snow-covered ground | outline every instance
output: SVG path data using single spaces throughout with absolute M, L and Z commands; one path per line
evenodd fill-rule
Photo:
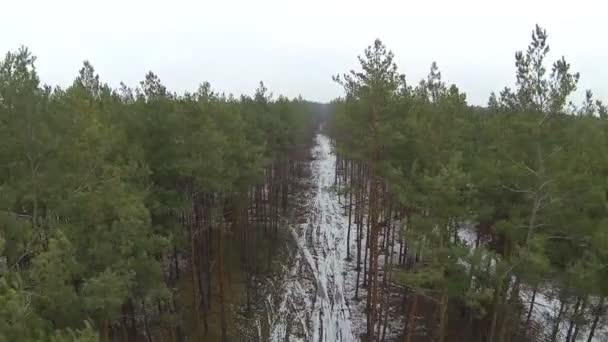
M 291 267 L 282 293 L 275 295 L 282 296 L 277 311 L 272 313 L 271 326 L 271 341 L 355 341 L 353 323 L 344 288 L 346 269 L 346 249 L 347 219 L 343 215 L 343 211 L 336 195 L 330 188 L 333 183 L 336 158 L 332 153 L 329 139 L 320 133 L 316 138 L 316 145 L 313 150 L 314 161 L 311 166 L 314 189 L 308 207 L 309 214 L 305 222 L 292 227 L 292 234 L 298 248 L 298 253 Z

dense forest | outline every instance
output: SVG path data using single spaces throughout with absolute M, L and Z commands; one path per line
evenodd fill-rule
M 445 84 L 436 63 L 432 64 L 427 79 L 412 87 L 399 72 L 392 53 L 378 40 L 359 58 L 361 70 L 334 77 L 345 88 L 346 97 L 335 102 L 336 111 L 330 118 L 329 134 L 335 141 L 338 158 L 336 165 L 337 183 L 354 224 L 350 229 L 356 242 L 357 285 L 366 289 L 366 336 L 369 341 L 383 340 L 389 320 L 390 291 L 401 291 L 405 297 L 396 310 L 406 317 L 401 334 L 404 341 L 592 341 L 604 318 L 608 279 L 606 218 L 608 162 L 601 148 L 607 144 L 607 108 L 587 91 L 584 105 L 576 107 L 567 100 L 576 89 L 579 76 L 562 57 L 549 67 L 547 33 L 537 25 L 528 49 L 515 55 L 516 85 L 491 95 L 487 108 L 468 107 L 465 95 L 454 85 Z M 548 305 L 547 297 L 560 304 L 557 315 L 544 319 L 534 314 L 538 305 Z
M 119 339 L 133 341 L 142 336 L 151 340 L 228 340 L 228 325 L 234 324 L 234 312 L 227 310 L 234 303 L 245 303 L 243 316 L 256 307 L 257 277 L 268 272 L 276 238 L 287 210 L 293 180 L 303 169 L 317 118 L 313 113 L 319 106 L 301 99 L 273 98 L 262 83 L 254 95 L 237 98 L 214 92 L 206 82 L 196 92 L 179 95 L 169 92 L 151 71 L 135 90 L 122 85 L 120 89 L 108 88 L 87 61 L 70 87 L 52 89 L 39 83 L 32 54 L 24 48 L 8 53 L 0 65 L 0 250 L 0 341 L 79 341 Z
M 359 68 L 332 79 L 344 88 L 344 96 L 326 104 L 272 95 L 262 82 L 253 95 L 225 95 L 203 82 L 195 92 L 175 93 L 167 89 L 151 71 L 138 86 L 112 89 L 86 61 L 69 87 L 51 87 L 40 82 L 33 54 L 26 48 L 7 53 L 0 66 L 0 341 L 86 342 L 91 341 L 313 341 L 459 341 L 603 341 L 608 339 L 608 229 L 608 150 L 608 108 L 588 90 L 583 104 L 574 104 L 571 99 L 580 78 L 563 56 L 551 64 L 546 30 L 536 26 L 527 50 L 515 53 L 515 84 L 489 96 L 488 106 L 471 106 L 456 85 L 446 84 L 435 62 L 426 79 L 411 85 L 397 67 L 393 53 L 378 39 L 359 56 Z M 319 249 L 321 236 L 329 248 Z

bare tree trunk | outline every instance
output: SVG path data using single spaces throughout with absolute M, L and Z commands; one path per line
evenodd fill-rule
M 448 299 L 447 293 L 443 293 L 441 296 L 439 311 L 439 322 L 438 337 L 437 342 L 443 342 L 446 340 L 447 334 L 448 314 L 447 316 L 448 303 L 449 297 Z
M 152 342 L 152 335 L 149 328 L 149 323 L 145 300 L 142 299 L 142 304 L 143 318 L 144 328 L 146 336 L 146 340 L 149 342 Z
M 529 326 L 529 322 L 530 322 L 534 306 L 537 293 L 538 289 L 538 285 L 535 285 L 533 289 L 533 291 L 530 305 L 528 311 L 525 324 L 525 325 L 526 332 Z
M 494 342 L 495 331 L 498 319 L 498 314 L 500 305 L 500 301 L 502 290 L 502 280 L 498 279 L 497 278 L 495 287 L 493 303 L 492 316 L 488 336 L 488 342 Z
M 565 299 L 560 299 L 560 303 L 561 302 L 559 311 L 555 321 L 555 324 L 553 329 L 551 338 L 551 342 L 555 342 L 557 338 L 557 336 L 559 332 L 559 327 L 564 309 L 565 305 Z
M 100 340 L 102 342 L 110 342 L 109 322 L 107 320 L 103 319 L 100 323 L 100 331 L 101 329 Z
M 334 167 L 334 185 L 337 189 L 338 185 L 338 171 L 339 155 L 340 154 L 336 153 L 336 161 Z
M 370 342 L 374 341 L 375 313 L 373 294 L 374 294 L 373 273 L 372 269 L 374 264 L 373 257 L 374 259 L 374 254 L 372 245 L 374 237 L 375 225 L 372 221 L 375 216 L 375 197 L 376 199 L 375 183 L 373 179 L 373 172 L 372 174 L 370 184 L 369 212 L 368 215 L 368 233 L 366 241 L 367 246 L 366 251 L 366 259 L 368 255 L 368 250 L 370 250 L 369 255 L 369 272 L 366 273 L 366 267 L 367 260 L 364 260 L 364 284 L 367 284 L 366 323 L 367 321 L 367 341 Z
M 355 300 L 359 299 L 359 282 L 361 274 L 361 246 L 363 242 L 363 212 L 365 208 L 364 200 L 365 196 L 364 179 L 363 167 L 363 163 L 359 162 L 359 173 L 357 181 L 357 205 L 356 209 L 357 223 L 357 280 L 355 283 Z
M 578 313 L 575 318 L 575 328 L 572 337 L 571 342 L 576 342 L 577 337 L 579 333 L 581 327 L 584 326 L 584 322 L 582 320 L 583 315 L 585 314 L 585 310 L 587 305 L 588 297 L 584 297 L 580 308 Z
M 370 201 L 371 224 L 370 241 L 370 250 L 368 292 L 368 328 L 367 332 L 369 341 L 375 340 L 374 332 L 377 319 L 378 311 L 377 304 L 378 298 L 378 234 L 380 228 L 378 224 L 378 211 L 380 207 L 379 191 L 378 191 L 381 185 L 380 180 L 372 170 L 371 176 Z
M 389 255 L 388 263 L 385 263 L 387 270 L 385 270 L 385 282 L 384 284 L 386 297 L 385 308 L 385 312 L 384 317 L 385 317 L 381 341 L 385 341 L 388 323 L 389 319 L 390 297 L 390 292 L 389 285 L 392 280 L 392 273 L 393 259 L 395 240 L 395 232 L 396 228 L 393 226 L 391 239 L 389 248 L 387 248 Z M 386 273 L 388 273 L 388 277 L 387 279 Z
M 189 229 L 191 253 L 190 260 L 191 264 L 192 298 L 192 304 L 194 312 L 194 332 L 196 341 L 201 341 L 202 335 L 200 327 L 200 312 L 199 310 L 200 300 L 198 292 L 199 286 L 197 273 L 196 258 L 198 254 L 196 250 L 195 237 L 193 233 L 193 229 L 192 225 L 189 225 Z
M 571 315 L 568 329 L 567 333 L 566 340 L 568 342 L 570 341 L 573 333 L 574 326 L 576 323 L 576 317 L 578 314 L 579 308 L 581 304 L 581 299 L 582 298 L 578 297 L 574 307 L 574 309 Z
M 597 307 L 595 314 L 594 320 L 590 329 L 589 334 L 587 340 L 587 342 L 592 342 L 598 323 L 600 319 L 603 314 L 604 308 L 603 309 L 605 298 L 605 297 L 600 298 L 600 302 Z
M 130 297 L 127 302 L 127 311 L 129 318 L 130 322 L 130 326 L 128 330 L 128 341 L 135 341 L 137 337 L 137 324 L 135 314 L 135 310 L 134 306 L 133 301 Z
M 195 247 L 196 257 L 199 262 L 195 262 L 198 285 L 198 299 L 199 311 L 202 307 L 203 332 L 205 337 L 208 333 L 208 313 L 210 304 L 206 302 L 209 298 L 205 294 L 210 289 L 206 289 L 204 283 L 204 276 L 209 277 L 209 274 L 204 274 L 201 265 L 205 261 L 204 250 L 208 248 L 208 241 L 205 241 L 205 236 L 200 231 L 204 231 L 203 227 L 204 215 L 204 201 L 203 203 L 204 195 L 202 196 L 193 196 L 192 202 L 193 202 L 193 213 L 194 218 L 191 223 L 191 226 L 194 225 L 194 233 L 192 233 L 193 243 Z
M 223 222 L 219 223 L 218 242 L 218 256 L 219 290 L 220 308 L 221 342 L 228 342 L 227 331 L 227 326 L 225 305 L 224 272 L 224 260 L 223 231 Z M 220 221 L 223 219 L 220 217 Z
M 347 255 L 346 260 L 350 261 L 351 260 L 350 251 L 350 245 L 351 225 L 352 209 L 353 201 L 352 203 L 353 183 L 353 167 L 352 162 L 351 160 L 350 175 L 349 197 L 348 212 L 348 222 L 347 239 L 346 243 L 347 247 Z
M 415 322 L 417 307 L 418 300 L 418 296 L 413 292 L 411 292 L 411 294 L 413 298 L 411 306 L 409 310 L 408 311 L 408 315 L 406 327 L 405 342 L 411 342 L 412 340 L 413 332 L 415 328 Z
M 207 313 L 211 311 L 212 289 L 212 279 L 211 264 L 211 260 L 213 253 L 212 249 L 213 233 L 213 228 L 212 230 L 210 222 L 207 226 L 207 241 L 205 242 L 206 250 L 205 266 L 206 282 L 206 290 L 207 300 L 205 301 L 206 305 L 206 311 Z M 215 205 L 214 200 L 214 195 L 210 194 L 208 197 L 208 201 L 207 205 L 208 211 Z M 211 222 L 210 214 L 207 215 L 207 221 Z M 207 325 L 207 321 L 205 318 L 205 326 Z
M 262 195 L 261 193 L 262 201 L 262 219 L 264 231 L 268 237 L 268 227 L 269 211 L 269 201 L 270 185 L 271 187 L 269 172 L 270 174 L 270 168 L 267 167 L 265 171 L 266 173 L 266 184 L 262 184 Z
M 283 166 L 282 175 L 282 181 L 281 185 L 282 191 L 282 212 L 284 215 L 287 211 L 288 203 L 289 185 L 289 182 L 288 167 L 286 167 L 284 162 Z M 288 165 L 289 161 L 287 161 Z
M 365 247 L 365 251 L 363 263 L 363 288 L 368 287 L 368 275 L 368 271 L 367 273 L 368 267 L 368 251 L 370 247 L 371 220 L 369 212 L 371 212 L 371 208 L 368 208 L 367 223 L 366 236 Z M 371 193 L 370 191 L 370 195 L 371 197 Z
M 359 174 L 357 182 L 358 189 L 357 198 L 356 216 L 358 217 L 356 224 L 357 228 L 357 264 L 356 268 L 357 276 L 356 274 L 355 295 L 355 300 L 359 300 L 359 289 L 361 269 L 361 262 L 363 230 L 363 218 L 364 202 L 363 200 L 364 196 L 363 181 L 363 175 L 362 166 L 359 162 Z
M 178 257 L 177 246 L 174 242 L 173 248 L 174 246 L 173 255 L 174 264 L 175 274 L 175 282 L 176 284 L 179 280 L 180 276 L 179 270 L 179 266 L 178 261 L 179 263 Z
M 501 326 L 499 336 L 499 342 L 503 342 L 506 340 L 506 336 L 509 331 L 511 331 L 511 323 L 515 318 L 516 326 L 514 327 L 514 331 L 517 331 L 517 324 L 519 324 L 520 318 L 519 314 L 514 313 L 513 314 L 511 310 L 515 307 L 517 302 L 519 299 L 520 280 L 516 277 L 515 283 L 512 288 L 511 295 L 507 305 L 505 306 L 504 313 L 504 317 L 501 322 Z

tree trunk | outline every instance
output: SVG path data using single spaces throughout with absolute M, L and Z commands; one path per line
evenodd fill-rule
M 142 299 L 142 304 L 143 318 L 144 328 L 146 336 L 146 340 L 149 342 L 152 342 L 152 335 L 149 328 L 149 323 L 145 300 Z
M 488 336 L 488 342 L 494 342 L 495 331 L 498 319 L 498 314 L 500 306 L 500 302 L 502 290 L 502 285 L 503 281 L 497 278 L 494 292 L 493 307 L 492 316 Z
M 133 301 L 130 297 L 127 302 L 126 309 L 127 314 L 130 322 L 128 330 L 128 337 L 127 341 L 135 341 L 137 337 L 137 326 Z
M 362 246 L 363 230 L 363 195 L 360 183 L 358 189 L 356 215 L 358 218 L 356 225 L 357 229 L 357 257 L 356 268 L 357 276 L 356 274 L 355 293 L 355 300 L 359 300 L 359 289 L 361 269 L 361 256 L 362 252 L 361 250 Z
M 385 270 L 384 285 L 386 297 L 385 306 L 385 313 L 384 315 L 385 319 L 383 328 L 381 341 L 385 341 L 388 322 L 389 320 L 390 296 L 390 292 L 389 285 L 392 280 L 392 273 L 395 239 L 395 227 L 393 226 L 391 239 L 389 248 L 387 248 L 389 255 L 388 262 L 385 263 Z M 387 279 L 386 273 L 388 273 L 388 277 Z
M 372 167 L 370 179 L 371 179 L 370 192 L 370 237 L 369 246 L 370 252 L 369 265 L 368 296 L 367 295 L 368 301 L 367 306 L 368 312 L 367 329 L 368 341 L 375 341 L 374 333 L 377 316 L 377 296 L 378 288 L 377 284 L 378 266 L 378 232 L 379 228 L 378 223 L 379 195 L 378 190 L 380 186 L 380 180 L 375 174 Z
M 353 166 L 351 161 L 350 173 L 351 171 L 350 178 L 349 198 L 348 211 L 348 222 L 347 239 L 346 243 L 347 247 L 347 255 L 346 260 L 349 261 L 351 260 L 350 251 L 350 245 L 351 225 L 352 209 L 353 201 L 352 203 L 353 173 Z
M 204 204 L 203 200 L 204 196 L 193 196 L 193 204 L 194 212 L 193 210 L 194 219 L 190 226 L 194 225 L 195 232 L 192 235 L 193 243 L 195 247 L 196 257 L 198 261 L 195 264 L 196 273 L 198 285 L 198 299 L 199 313 L 202 308 L 203 332 L 206 337 L 208 330 L 208 304 L 205 302 L 209 299 L 204 295 L 210 290 L 205 288 L 204 279 L 205 277 L 209 277 L 209 274 L 204 274 L 204 271 L 200 265 L 205 262 L 204 250 L 206 250 L 208 246 L 208 242 L 205 241 L 206 236 L 200 232 L 205 230 L 203 229 L 204 213 Z
M 218 242 L 218 263 L 219 291 L 220 307 L 221 341 L 226 342 L 228 341 L 227 334 L 227 326 L 225 305 L 224 272 L 224 260 L 223 231 L 223 224 L 222 222 L 219 223 Z M 222 220 L 222 218 L 219 219 Z
M 378 225 L 377 223 L 378 207 L 377 199 L 378 195 L 378 181 L 372 166 L 369 167 L 372 169 L 370 178 L 369 209 L 370 213 L 368 222 L 370 227 L 369 240 L 369 267 L 367 287 L 367 338 L 370 342 L 375 340 L 374 334 L 377 314 L 376 297 L 377 293 L 376 284 L 378 268 Z
M 515 313 L 514 309 L 519 299 L 520 280 L 516 276 L 516 279 L 512 289 L 510 298 L 507 305 L 505 307 L 500 331 L 499 336 L 499 342 L 505 342 L 506 338 L 508 332 L 513 331 L 517 332 L 517 326 L 519 323 L 520 318 L 519 314 Z M 513 330 L 511 330 L 511 322 L 515 320 L 516 324 Z
M 448 317 L 447 313 L 448 305 L 448 301 L 449 299 L 447 293 L 442 293 L 439 310 L 439 322 L 438 337 L 437 342 L 444 342 L 447 337 L 447 331 Z
M 555 320 L 555 324 L 553 330 L 551 338 L 551 342 L 555 342 L 557 338 L 557 336 L 559 332 L 559 326 L 561 321 L 561 317 L 563 313 L 565 305 L 565 301 L 564 299 L 560 299 L 561 305 L 560 303 L 560 308 L 557 316 Z
M 206 232 L 207 232 L 206 240 L 205 244 L 206 250 L 205 266 L 206 284 L 207 282 L 206 290 L 207 300 L 205 301 L 206 305 L 206 312 L 211 312 L 212 288 L 212 279 L 211 264 L 211 260 L 213 253 L 212 247 L 213 235 L 213 230 L 208 223 Z M 213 195 L 212 193 L 209 197 L 209 202 L 207 205 L 208 209 L 215 205 Z M 210 221 L 211 219 L 208 214 L 206 218 Z M 206 321 L 205 319 L 205 324 L 207 324 Z
M 177 246 L 178 245 L 174 244 L 173 258 L 174 260 L 175 278 L 175 283 L 176 285 L 179 280 L 180 276 L 179 269 L 179 264 Z
M 406 327 L 405 342 L 411 342 L 412 340 L 413 332 L 415 328 L 415 321 L 417 308 L 418 296 L 413 292 L 411 292 L 412 298 L 413 296 L 412 304 L 409 311 L 408 310 L 408 315 Z
M 582 298 L 578 297 L 573 311 L 571 315 L 568 329 L 566 339 L 567 342 L 571 341 L 571 338 L 574 330 L 573 330 L 576 323 L 576 318 L 578 314 L 579 308 L 581 304 L 581 299 Z
M 339 184 L 338 183 L 338 169 L 339 159 L 339 155 L 340 154 L 336 153 L 336 161 L 334 167 L 334 186 L 337 188 Z
M 109 342 L 110 340 L 109 323 L 107 320 L 103 319 L 100 323 L 100 330 L 101 332 L 100 337 L 100 341 L 103 342 Z
M 371 224 L 371 218 L 369 212 L 371 212 L 371 207 L 368 207 L 368 211 L 366 229 L 367 227 L 366 232 L 365 251 L 363 263 L 363 287 L 366 288 L 368 284 L 368 251 L 370 247 Z M 371 189 L 370 191 L 370 198 L 371 196 Z
M 194 332 L 196 341 L 201 341 L 202 336 L 200 326 L 200 313 L 199 309 L 200 301 L 198 291 L 199 287 L 197 274 L 198 274 L 196 263 L 196 258 L 198 254 L 196 250 L 195 242 L 195 238 L 193 232 L 193 228 L 191 224 L 189 228 L 191 254 L 190 258 L 191 266 L 191 277 L 192 285 L 191 283 L 192 293 L 192 305 L 194 312 Z
M 289 184 L 288 175 L 288 168 L 286 168 L 284 163 L 282 172 L 283 176 L 281 185 L 282 191 L 282 213 L 284 214 L 287 212 L 288 204 Z
M 533 289 L 533 291 L 530 305 L 528 311 L 526 319 L 525 326 L 526 331 L 523 333 L 527 333 L 527 329 L 528 329 L 532 314 L 538 289 L 538 285 L 535 285 Z
M 605 297 L 600 298 L 600 302 L 597 307 L 595 314 L 594 320 L 590 329 L 588 337 L 587 342 L 592 342 L 598 323 L 600 319 L 603 314 L 603 309 L 605 298 Z

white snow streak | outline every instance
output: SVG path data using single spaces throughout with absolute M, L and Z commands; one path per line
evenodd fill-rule
M 275 315 L 276 321 L 272 323 L 271 340 L 276 342 L 301 340 L 310 341 L 354 341 L 353 326 L 350 316 L 350 311 L 345 297 L 344 282 L 346 247 L 345 241 L 347 223 L 335 194 L 328 188 L 333 184 L 336 158 L 331 152 L 330 142 L 326 136 L 319 134 L 316 138 L 316 145 L 313 150 L 314 160 L 311 165 L 313 181 L 315 188 L 309 204 L 311 213 L 304 224 L 291 228 L 293 237 L 297 244 L 299 251 L 286 283 L 284 297 Z M 291 336 L 297 324 L 304 332 L 305 336 Z M 312 279 L 307 278 L 302 266 L 308 269 Z

